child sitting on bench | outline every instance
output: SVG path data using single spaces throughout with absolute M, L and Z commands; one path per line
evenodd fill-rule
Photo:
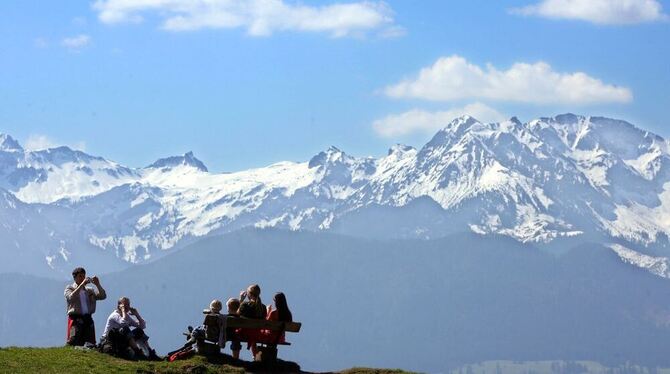
M 239 338 L 234 328 L 226 328 L 226 339 L 231 341 L 231 349 L 233 358 L 239 359 L 240 351 L 242 347 L 240 343 Z M 239 317 L 240 300 L 235 298 L 230 298 L 227 302 L 227 315 L 231 317 Z

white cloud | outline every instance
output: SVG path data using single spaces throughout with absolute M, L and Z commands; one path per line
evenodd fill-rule
M 104 23 L 111 24 L 129 22 L 142 22 L 145 14 L 150 13 L 162 19 L 162 28 L 172 31 L 186 31 L 204 29 L 245 28 L 251 36 L 267 36 L 276 31 L 292 31 L 325 32 L 337 37 L 356 35 L 374 30 L 396 36 L 399 32 L 394 25 L 392 10 L 386 3 L 367 1 L 352 3 L 338 3 L 322 6 L 293 5 L 281 0 L 98 0 L 92 7 L 97 11 L 99 20 Z
M 613 102 L 624 103 L 632 101 L 632 93 L 628 88 L 607 84 L 582 72 L 562 73 L 554 71 L 550 65 L 544 62 L 530 63 L 516 63 L 507 70 L 500 70 L 489 64 L 483 67 L 472 64 L 462 57 L 455 55 L 440 58 L 431 66 L 422 69 L 416 78 L 408 79 L 387 87 L 383 91 L 387 96 L 395 98 L 416 98 L 435 101 L 447 101 L 461 99 L 487 99 L 503 101 L 544 104 L 556 103 L 585 104 Z
M 83 141 L 72 144 L 66 144 L 60 143 L 43 134 L 30 134 L 24 143 L 24 149 L 32 151 L 43 150 L 45 149 L 58 147 L 64 145 L 76 150 L 85 151 L 87 145 Z
M 469 115 L 483 122 L 497 122 L 504 121 L 507 117 L 494 109 L 482 103 L 474 103 L 461 108 L 455 108 L 445 111 L 432 112 L 416 109 L 404 113 L 391 115 L 374 121 L 373 128 L 378 134 L 384 137 L 393 137 L 402 136 L 417 132 L 426 133 L 433 133 L 442 128 L 455 118 L 465 115 Z
M 25 149 L 32 150 L 38 150 L 56 147 L 55 143 L 45 135 L 31 134 L 24 143 Z
M 539 3 L 511 10 L 512 13 L 530 16 L 538 16 L 556 19 L 570 19 L 586 21 L 598 24 L 632 24 L 659 21 L 669 18 L 662 12 L 662 5 L 656 0 L 544 0 Z
M 89 45 L 91 41 L 91 37 L 85 34 L 82 34 L 71 37 L 65 38 L 61 41 L 61 45 L 69 49 L 74 50 L 78 50 L 83 48 Z

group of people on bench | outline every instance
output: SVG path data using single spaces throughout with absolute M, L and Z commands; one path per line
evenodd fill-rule
M 105 289 L 101 286 L 99 278 L 95 276 L 91 278 L 86 277 L 86 272 L 84 268 L 78 267 L 72 271 L 74 282 L 66 286 L 64 293 L 66 301 L 68 318 L 66 339 L 67 345 L 78 346 L 86 346 L 92 348 L 96 347 L 95 328 L 92 316 L 96 310 L 96 302 L 107 298 Z M 132 359 L 157 359 L 155 351 L 148 346 L 148 338 L 144 333 L 146 323 L 136 308 L 130 306 L 130 298 L 122 297 L 118 300 L 116 308 L 108 317 L 99 346 L 103 352 L 117 355 Z M 93 284 L 95 288 L 86 286 Z
M 267 306 L 263 304 L 260 296 L 261 290 L 259 285 L 253 284 L 246 289 L 240 292 L 239 299 L 235 298 L 229 298 L 226 304 L 227 308 L 227 314 L 221 314 L 222 305 L 221 301 L 215 299 L 210 303 L 210 307 L 206 312 L 224 317 L 241 317 L 255 319 L 265 319 L 270 321 L 293 322 L 292 314 L 288 306 L 284 293 L 278 292 L 274 295 L 273 304 Z M 257 350 L 257 344 L 275 344 L 285 342 L 284 332 L 261 329 L 236 328 L 225 328 L 225 337 L 220 338 L 219 345 L 222 349 L 225 345 L 225 341 L 231 341 L 231 351 L 234 358 L 238 359 L 242 347 L 240 341 L 247 342 L 247 349 L 251 349 L 253 355 L 256 356 Z
M 96 301 L 106 299 L 107 295 L 97 276 L 88 278 L 84 268 L 77 267 L 72 272 L 74 282 L 66 286 L 64 293 L 67 306 L 67 345 L 96 347 L 95 328 L 92 316 L 96 310 Z M 144 333 L 147 324 L 137 309 L 131 306 L 129 297 L 120 297 L 116 307 L 108 317 L 99 347 L 104 352 L 132 359 L 152 359 L 157 358 L 154 350 L 149 347 L 148 338 Z M 284 294 L 280 291 L 274 295 L 273 304 L 266 307 L 260 298 L 261 288 L 255 284 L 240 292 L 239 299 L 232 298 L 227 301 L 227 314 L 221 314 L 222 304 L 220 300 L 213 300 L 207 313 L 214 314 L 223 317 L 240 317 L 292 323 L 293 319 Z M 260 329 L 240 328 L 224 328 L 218 343 L 222 349 L 225 345 L 225 341 L 231 341 L 232 356 L 238 360 L 242 342 L 247 342 L 247 349 L 251 349 L 255 357 L 257 352 L 257 344 L 280 344 L 285 342 L 284 332 Z M 226 318 L 221 318 L 224 327 Z M 86 287 L 92 283 L 95 287 Z

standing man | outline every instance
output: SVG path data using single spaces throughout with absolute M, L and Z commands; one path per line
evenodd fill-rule
M 75 283 L 66 286 L 64 294 L 66 300 L 68 320 L 67 337 L 67 345 L 81 346 L 87 343 L 95 344 L 95 335 L 94 322 L 91 315 L 95 312 L 97 300 L 104 300 L 106 297 L 106 292 L 102 287 L 97 276 L 90 278 L 86 277 L 86 272 L 84 268 L 78 267 L 71 272 Z M 86 287 L 90 283 L 94 283 L 96 290 L 90 287 Z

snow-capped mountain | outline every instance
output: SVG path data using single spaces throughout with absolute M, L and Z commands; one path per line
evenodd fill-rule
M 508 236 L 525 243 L 556 248 L 581 242 L 617 243 L 613 250 L 625 261 L 644 267 L 651 263 L 658 274 L 666 256 L 670 223 L 670 173 L 668 143 L 664 139 L 621 120 L 568 114 L 521 123 L 516 117 L 501 123 L 482 123 L 469 116 L 454 119 L 420 149 L 395 144 L 382 158 L 356 158 L 332 146 L 306 162 L 281 162 L 264 168 L 214 175 L 190 152 L 182 156 L 164 158 L 144 168 L 135 169 L 64 147 L 34 152 L 26 151 L 8 135 L 0 135 L 0 185 L 23 209 L 33 211 L 57 235 L 80 240 L 77 248 L 66 249 L 70 253 L 95 249 L 131 264 L 145 261 L 203 236 L 227 232 L 246 227 L 275 227 L 293 230 L 331 231 L 353 235 L 389 238 L 433 238 L 464 231 Z M 41 261 L 51 264 L 71 262 L 44 236 L 48 249 Z
M 136 180 L 139 176 L 134 170 L 99 157 L 92 156 L 80 151 L 72 150 L 66 146 L 36 151 L 26 151 L 10 135 L 0 134 L 0 187 L 8 190 L 21 200 L 28 203 L 51 203 L 61 199 L 71 199 L 75 200 L 83 196 L 94 195 L 108 190 L 113 187 Z

